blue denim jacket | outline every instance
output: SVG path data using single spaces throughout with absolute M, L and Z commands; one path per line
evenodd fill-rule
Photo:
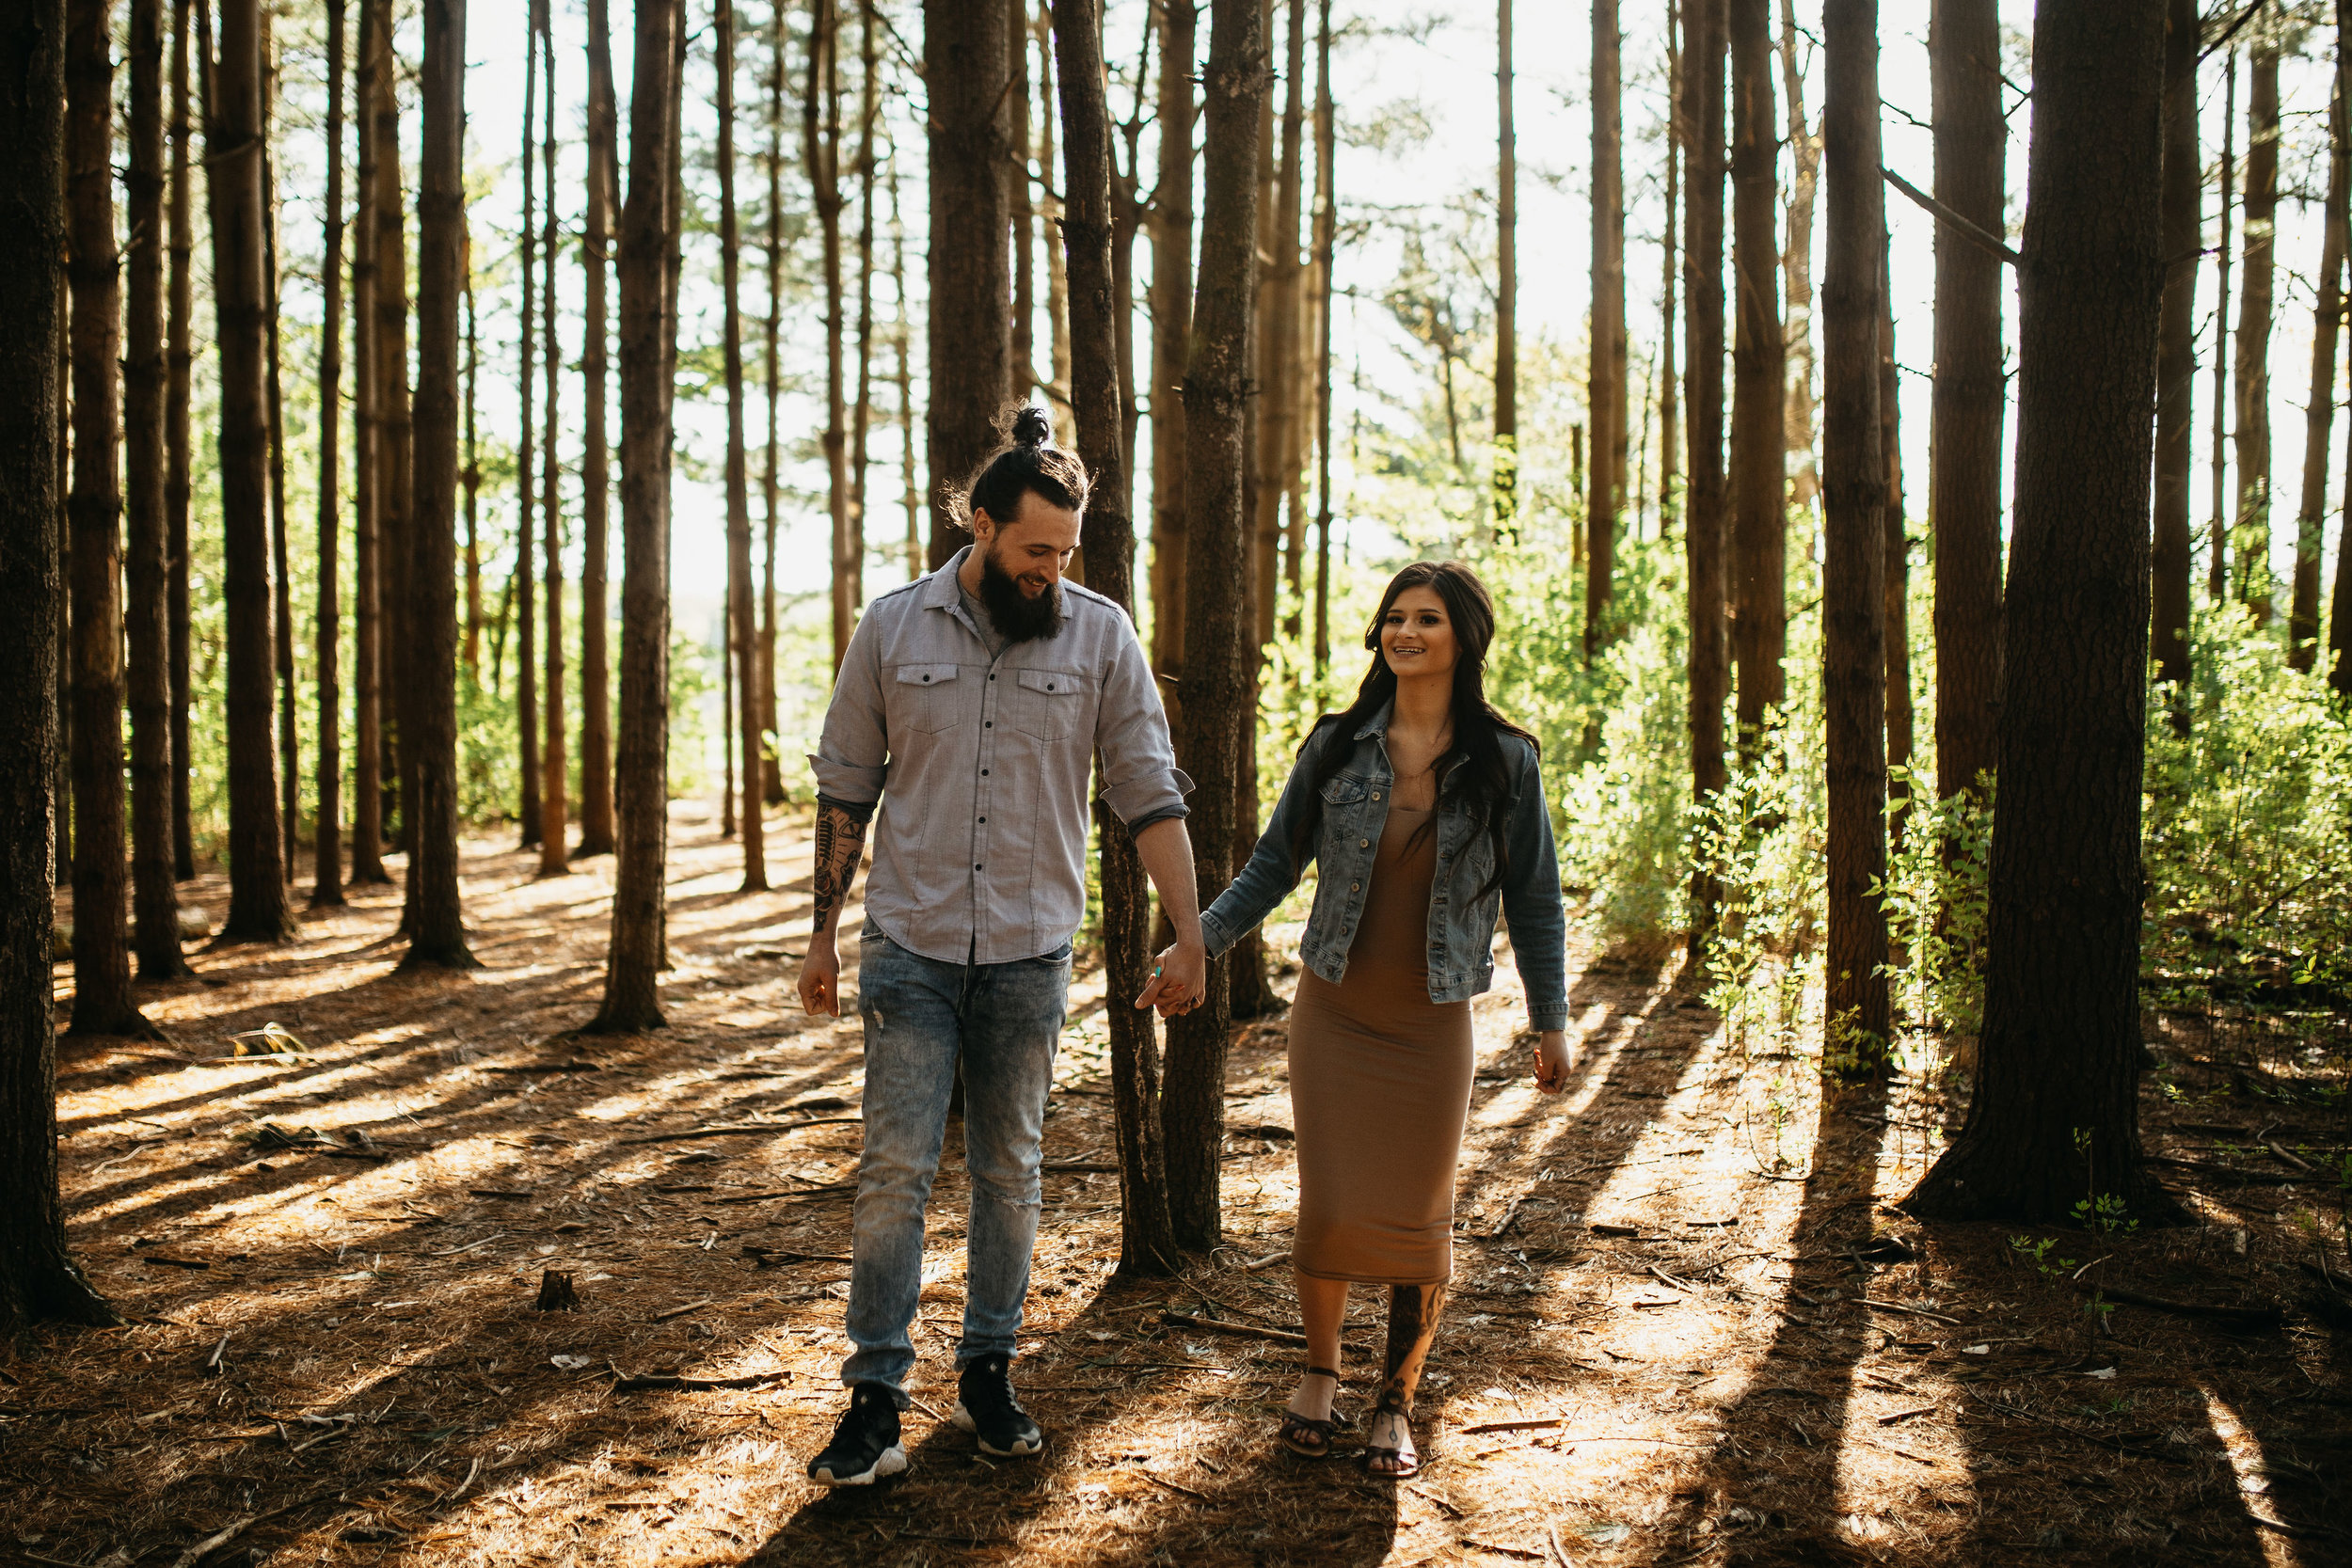
M 1505 828 L 1508 871 L 1499 888 L 1480 893 L 1494 872 L 1492 842 L 1483 824 L 1467 811 L 1450 776 L 1441 775 L 1437 863 L 1428 919 L 1430 999 L 1434 1004 L 1467 1000 L 1489 988 L 1493 971 L 1492 942 L 1499 913 L 1506 917 L 1535 1030 L 1565 1028 L 1565 919 L 1553 838 L 1535 750 L 1515 736 L 1501 740 L 1516 776 Z M 1323 813 L 1315 851 L 1319 879 L 1300 955 L 1307 967 L 1328 983 L 1341 983 L 1361 918 L 1394 776 L 1384 741 L 1391 709 L 1384 708 L 1344 741 L 1334 725 L 1320 730 L 1308 741 L 1248 863 L 1200 917 L 1209 955 L 1221 955 L 1264 918 L 1295 886 L 1304 871 L 1291 850 L 1311 776 L 1311 756 L 1323 745 L 1352 744 L 1352 754 L 1323 788 Z

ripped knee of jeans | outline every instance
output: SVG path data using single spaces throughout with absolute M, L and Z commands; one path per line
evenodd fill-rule
M 1034 1172 L 1025 1181 L 1006 1180 L 973 1170 L 969 1175 L 972 1195 L 976 1201 L 984 1199 L 1004 1207 L 1017 1209 L 1041 1209 L 1041 1181 Z

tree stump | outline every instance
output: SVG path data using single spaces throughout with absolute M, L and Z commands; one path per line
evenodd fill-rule
M 542 1281 L 534 1308 L 541 1311 L 577 1311 L 580 1304 L 575 1286 L 574 1277 L 570 1273 L 548 1270 L 543 1272 Z

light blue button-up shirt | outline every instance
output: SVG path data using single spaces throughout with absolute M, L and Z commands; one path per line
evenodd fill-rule
M 1131 828 L 1184 814 L 1191 782 L 1176 766 L 1165 713 L 1131 620 L 1114 602 L 1070 581 L 1060 586 L 1065 622 L 1057 637 L 1003 645 L 975 623 L 957 580 L 970 546 L 934 572 L 872 601 L 860 620 L 836 678 L 818 752 L 809 757 L 821 797 L 856 808 L 880 801 L 865 914 L 901 947 L 942 962 L 1004 963 L 1050 954 L 1073 938 L 1085 913 L 1089 772 L 1099 752 L 1104 800 Z

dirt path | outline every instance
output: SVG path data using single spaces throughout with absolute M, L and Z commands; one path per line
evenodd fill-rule
M 860 1069 L 858 1024 L 801 1018 L 790 989 L 807 909 L 805 824 L 772 829 L 777 893 L 739 896 L 739 852 L 685 807 L 674 831 L 668 1030 L 620 1041 L 564 1037 L 592 1014 L 601 978 L 610 861 L 547 881 L 503 842 L 470 846 L 466 894 L 485 972 L 460 976 L 398 974 L 397 894 L 375 888 L 283 949 L 193 953 L 199 980 L 142 992 L 176 1047 L 66 1041 L 59 1104 L 75 1245 L 130 1326 L 41 1336 L 0 1364 L 0 1561 L 192 1567 L 188 1548 L 230 1529 L 207 1562 L 917 1563 L 2347 1561 L 2343 1333 L 2297 1306 L 2294 1185 L 2191 1177 L 2203 1226 L 2055 1249 L 2165 1296 L 2287 1302 L 2285 1328 L 2249 1333 L 2123 1305 L 2098 1339 L 2078 1296 L 1987 1227 L 1923 1228 L 1889 1210 L 1934 1153 L 1935 1100 L 1914 1084 L 1821 1110 L 1812 1061 L 1743 1055 L 1670 968 L 1616 955 L 1572 954 L 1572 1010 L 1588 1059 L 1561 1101 L 1528 1085 L 1515 977 L 1478 1004 L 1482 1064 L 1459 1187 L 1456 1294 L 1421 1402 L 1424 1474 L 1404 1488 L 1278 1453 L 1269 1437 L 1300 1353 L 1268 1341 L 1167 1326 L 1164 1311 L 1295 1328 L 1286 1275 L 1244 1264 L 1285 1248 L 1295 1193 L 1279 1020 L 1240 1032 L 1229 1097 L 1227 1245 L 1175 1282 L 1112 1278 L 1118 1234 L 1099 973 L 1082 978 L 1048 1118 L 1046 1203 L 1019 1379 L 1051 1442 L 1039 1462 L 986 1462 L 947 1425 L 966 1193 L 953 1139 L 933 1201 L 906 1481 L 827 1497 L 801 1478 L 834 1418 Z M 2273 1116 L 2196 1096 L 2151 1112 L 2217 1136 Z M 1346 1405 L 1359 1405 L 1379 1346 L 1379 1304 L 1359 1291 Z M 703 1391 L 616 1392 L 613 1372 L 768 1380 Z M 226 1060 L 233 1037 L 277 1023 L 306 1053 Z M 573 1275 L 580 1312 L 532 1309 L 546 1269 Z M 756 1131 L 659 1141 L 714 1125 Z

